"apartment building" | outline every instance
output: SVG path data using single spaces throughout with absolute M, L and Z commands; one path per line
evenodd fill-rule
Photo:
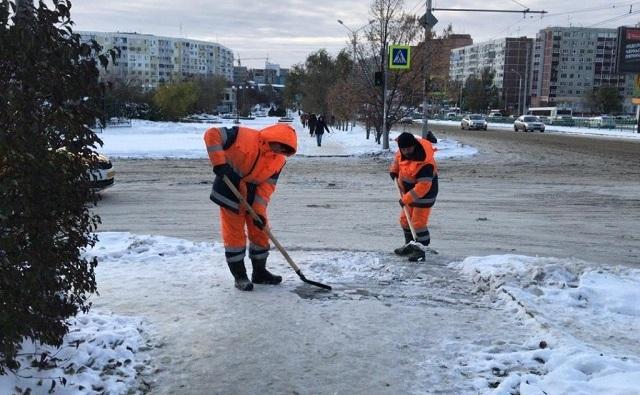
M 120 81 L 140 86 L 146 89 L 153 89 L 165 83 L 184 80 L 190 77 L 220 75 L 232 82 L 233 76 L 233 51 L 217 43 L 180 38 L 163 37 L 146 34 L 111 32 L 91 32 L 85 31 L 80 33 L 82 41 L 96 40 L 106 50 L 118 47 L 121 54 L 116 60 L 106 71 L 101 70 L 102 77 L 109 80 Z
M 554 106 L 573 109 L 574 113 L 590 112 L 585 96 L 594 89 L 604 86 L 616 87 L 619 93 L 625 98 L 623 107 L 625 112 L 633 112 L 631 98 L 633 90 L 633 78 L 615 72 L 617 37 L 617 29 L 570 27 L 549 27 L 539 31 L 536 36 L 533 59 L 531 87 L 532 106 Z
M 467 46 L 473 44 L 473 40 L 469 34 L 450 34 L 447 36 L 430 40 L 428 49 L 429 61 L 429 70 L 432 81 L 431 89 L 434 91 L 445 92 L 448 86 L 450 63 L 450 53 L 452 49 Z M 412 61 L 416 68 L 422 63 L 423 56 L 423 43 L 412 48 L 413 56 Z
M 506 112 L 515 113 L 523 113 L 528 105 L 530 64 L 533 51 L 534 40 L 524 37 L 516 38 L 501 38 L 458 48 L 450 51 L 450 59 L 449 76 L 450 80 L 457 81 L 464 83 L 471 75 L 479 76 L 483 69 L 488 68 L 494 72 L 494 83 L 501 93 L 501 98 Z

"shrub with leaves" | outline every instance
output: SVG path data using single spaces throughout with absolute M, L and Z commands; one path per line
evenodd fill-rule
M 81 43 L 79 35 L 72 33 L 70 14 L 71 2 L 63 0 L 40 1 L 36 8 L 31 0 L 18 1 L 0 0 L 0 375 L 6 368 L 17 369 L 16 354 L 23 339 L 28 338 L 50 345 L 60 345 L 68 329 L 67 319 L 81 311 L 86 312 L 90 306 L 88 297 L 96 291 L 95 270 L 97 262 L 82 255 L 83 248 L 95 245 L 94 232 L 100 219 L 89 211 L 97 198 L 88 186 L 89 176 L 87 169 L 95 160 L 95 149 L 101 142 L 90 127 L 100 116 L 101 99 L 104 89 L 98 79 L 98 63 L 105 68 L 109 60 L 96 42 Z

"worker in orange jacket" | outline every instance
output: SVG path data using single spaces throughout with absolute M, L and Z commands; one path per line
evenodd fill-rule
M 222 236 L 225 248 L 225 257 L 238 289 L 248 291 L 253 290 L 253 284 L 279 284 L 283 277 L 270 273 L 266 268 L 266 261 L 270 250 L 269 239 L 263 227 L 268 224 L 267 206 L 287 157 L 293 155 L 297 149 L 297 137 L 293 126 L 285 124 L 275 124 L 259 131 L 244 127 L 220 128 L 212 127 L 203 134 L 209 157 L 216 175 L 210 197 L 212 201 L 220 206 L 220 213 Z M 261 221 L 254 220 L 223 181 L 222 176 L 227 176 L 259 216 Z M 249 256 L 252 262 L 253 269 L 251 281 L 249 281 L 244 264 L 246 244 L 245 224 L 249 240 Z
M 426 139 L 416 138 L 413 134 L 404 132 L 396 139 L 399 149 L 390 168 L 390 176 L 394 182 L 398 182 L 403 195 L 399 201 L 400 207 L 408 206 L 410 219 L 416 233 L 416 242 L 426 246 L 430 245 L 430 234 L 428 228 L 428 222 L 432 207 L 435 203 L 438 191 L 438 175 L 437 166 L 434 156 L 435 149 L 431 143 L 437 143 L 437 139 L 430 131 Z M 409 244 L 413 239 L 407 218 L 401 209 L 400 222 L 405 238 L 405 245 L 394 250 L 396 254 L 408 257 L 410 261 L 420 261 L 425 259 L 425 251 Z

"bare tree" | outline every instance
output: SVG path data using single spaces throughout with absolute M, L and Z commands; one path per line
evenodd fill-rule
M 416 17 L 402 12 L 403 0 L 374 0 L 370 9 L 370 15 L 374 21 L 365 31 L 366 41 L 357 45 L 357 63 L 362 72 L 357 75 L 355 84 L 361 85 L 361 104 L 365 106 L 375 119 L 376 141 L 382 144 L 385 149 L 389 149 L 389 138 L 388 133 L 392 126 L 403 117 L 408 115 L 418 105 L 422 96 L 421 71 L 415 69 L 407 71 L 387 71 L 388 55 L 389 44 L 415 45 L 420 38 L 421 28 Z M 375 73 L 385 71 L 384 76 L 386 83 L 386 95 L 382 87 L 375 86 Z M 385 101 L 387 111 L 385 112 Z

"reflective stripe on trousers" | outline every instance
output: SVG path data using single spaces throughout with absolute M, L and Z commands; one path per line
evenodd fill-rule
M 424 245 L 429 245 L 430 241 L 430 237 L 428 229 L 428 222 L 431 211 L 431 208 L 415 207 L 408 206 L 409 211 L 414 229 L 416 232 L 417 239 L 416 241 Z M 409 230 L 409 223 L 402 209 L 400 216 L 400 223 L 403 229 Z
M 225 255 L 228 263 L 240 261 L 244 258 L 246 252 L 247 234 L 251 244 L 249 253 L 251 258 L 266 259 L 270 249 L 268 235 L 253 224 L 253 220 L 251 216 L 242 209 L 239 215 L 225 208 L 220 208 L 220 216 L 222 236 L 225 248 Z M 245 234 L 245 223 L 247 231 Z

